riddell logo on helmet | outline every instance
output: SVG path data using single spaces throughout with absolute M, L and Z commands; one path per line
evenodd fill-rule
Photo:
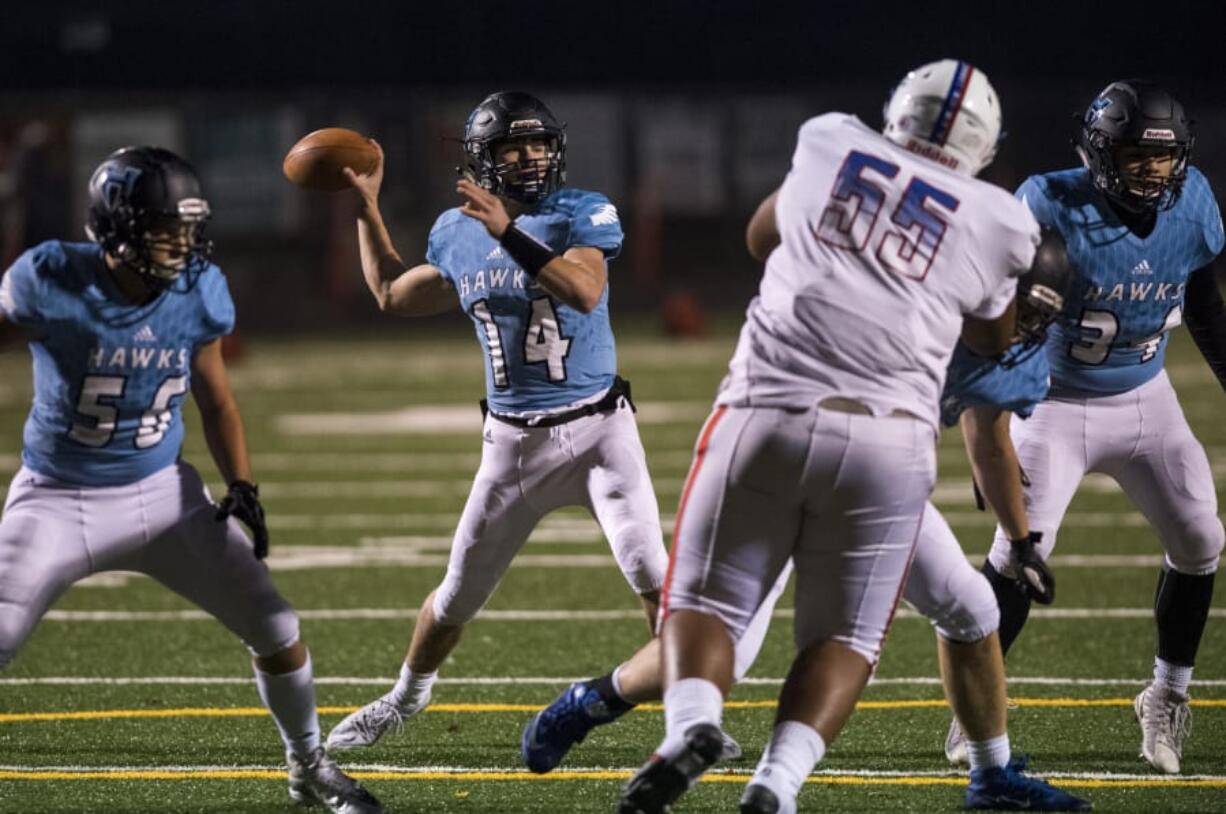
M 1146 128 L 1143 133 L 1142 140 L 1149 140 L 1169 142 L 1175 141 L 1175 135 L 1172 129 L 1154 128 Z
M 958 159 L 945 153 L 929 143 L 910 138 L 905 146 L 908 150 L 919 154 L 952 169 L 957 169 L 960 163 Z
M 542 120 L 534 118 L 513 121 L 510 125 L 510 131 L 513 132 L 520 129 L 542 128 Z

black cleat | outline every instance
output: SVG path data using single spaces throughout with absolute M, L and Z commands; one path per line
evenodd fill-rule
M 685 733 L 686 746 L 677 757 L 667 760 L 656 754 L 639 770 L 622 791 L 619 799 L 618 814 L 668 814 L 671 805 L 706 771 L 720 758 L 724 747 L 724 735 L 718 726 L 704 723 L 691 726 Z
M 780 809 L 780 800 L 772 790 L 763 785 L 750 783 L 745 789 L 740 799 L 739 810 L 740 814 L 776 814 Z

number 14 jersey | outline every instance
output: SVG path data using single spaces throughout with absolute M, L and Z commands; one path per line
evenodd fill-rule
M 554 410 L 585 400 L 610 388 L 616 371 L 616 355 L 609 317 L 607 284 L 596 307 L 587 315 L 558 301 L 533 281 L 482 225 L 456 208 L 445 211 L 437 220 L 429 236 L 427 259 L 455 288 L 464 311 L 471 317 L 486 358 L 487 399 L 494 412 L 520 414 Z M 616 208 L 602 194 L 565 187 L 547 196 L 537 207 L 514 220 L 518 227 L 561 254 L 574 247 L 600 248 L 608 261 L 619 253 L 624 238 Z
M 782 243 L 769 256 L 758 296 L 752 301 L 734 358 L 717 400 L 719 404 L 806 407 L 832 395 L 859 400 L 879 415 L 902 409 L 937 425 L 939 395 L 964 314 L 988 319 L 1001 315 L 1015 295 L 1016 277 L 1031 265 L 1040 234 L 1032 214 L 1006 191 L 953 170 L 891 142 L 850 115 L 831 112 L 802 125 L 790 172 L 779 190 L 775 215 Z

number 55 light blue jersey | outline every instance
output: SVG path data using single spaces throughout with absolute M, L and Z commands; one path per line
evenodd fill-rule
M 609 321 L 607 285 L 595 309 L 586 315 L 556 300 L 531 279 L 479 222 L 462 214 L 458 208 L 443 212 L 430 233 L 427 259 L 456 289 L 463 309 L 472 318 L 478 338 L 486 354 L 487 397 L 492 411 L 507 413 L 525 413 L 555 409 L 586 399 L 610 387 L 617 369 L 614 340 Z M 516 218 L 517 226 L 561 254 L 573 247 L 598 247 L 609 260 L 618 254 L 624 237 L 615 207 L 601 194 L 564 187 L 545 198 L 535 209 Z
M 33 336 L 34 401 L 24 431 L 23 461 L 28 468 L 66 482 L 91 486 L 114 486 L 135 482 L 175 462 L 184 433 L 179 403 L 190 388 L 191 359 L 197 347 L 233 330 L 234 309 L 222 271 L 210 264 L 200 275 L 184 276 L 149 304 L 126 304 L 113 282 L 97 244 L 48 241 L 24 253 L 0 280 L 0 306 L 8 319 L 27 328 Z
M 1145 238 L 1138 237 L 1118 219 L 1083 168 L 1029 177 L 1015 194 L 1029 206 L 1039 223 L 1056 227 L 1063 236 L 1076 277 L 1062 316 L 1051 328 L 1047 344 L 1054 389 L 1104 395 L 1126 392 L 1153 378 L 1162 368 L 1168 332 L 1181 323 L 1185 286 L 1189 273 L 1210 263 L 1223 247 L 1222 217 L 1204 175 L 1189 167 L 1183 193 L 1171 209 L 1159 212 L 1152 232 Z

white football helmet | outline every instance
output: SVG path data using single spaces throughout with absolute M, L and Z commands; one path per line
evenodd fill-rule
M 884 135 L 895 143 L 964 173 L 975 175 L 991 162 L 996 152 L 1002 124 L 999 100 L 986 75 L 967 62 L 945 59 L 919 67 L 908 73 L 893 91 L 884 109 Z

